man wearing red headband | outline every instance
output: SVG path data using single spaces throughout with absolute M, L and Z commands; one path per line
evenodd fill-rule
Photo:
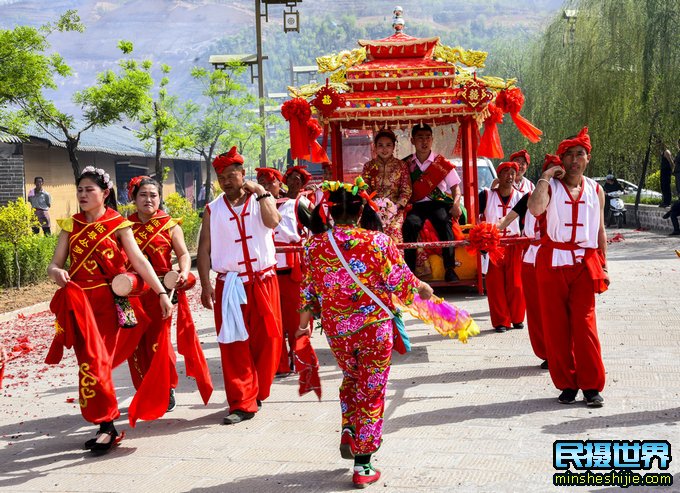
M 524 176 L 530 164 L 530 154 L 524 149 L 510 155 L 510 161 L 516 162 L 519 167 L 514 186 L 520 193 L 525 194 L 534 190 L 535 186 L 529 179 Z
M 270 393 L 270 389 L 280 357 L 282 332 L 278 282 L 275 273 L 276 263 L 273 233 L 281 218 L 277 211 L 275 198 L 260 184 L 245 180 L 244 158 L 233 147 L 229 152 L 219 155 L 213 162 L 222 194 L 206 206 L 199 240 L 197 265 L 202 288 L 201 299 L 203 306 L 214 311 L 229 413 L 224 419 L 224 424 L 235 424 L 252 418 Z M 211 268 L 218 274 L 214 290 L 209 277 Z
M 536 258 L 536 275 L 539 289 L 542 293 L 541 313 L 550 373 L 554 384 L 560 391 L 559 403 L 570 404 L 574 402 L 579 389 L 582 389 L 588 407 L 601 407 L 604 401 L 600 395 L 605 383 L 605 373 L 596 326 L 595 307 L 595 293 L 605 292 L 609 283 L 606 261 L 606 235 L 604 223 L 604 192 L 596 182 L 583 175 L 590 159 L 591 143 L 585 126 L 576 137 L 565 140 L 559 145 L 556 153 L 561 158 L 564 168 L 553 167 L 544 171 L 528 203 L 529 209 L 536 217 L 546 213 L 546 231 Z
M 541 242 L 541 236 L 545 236 L 545 213 L 538 217 L 535 216 L 528 211 L 528 201 L 531 191 L 522 197 L 506 217 L 502 219 L 498 226 L 501 231 L 518 218 L 523 225 L 523 236 L 531 238 L 531 242 L 524 252 L 522 258 L 522 287 L 526 308 L 526 315 L 528 331 L 531 345 L 536 356 L 542 360 L 541 369 L 548 369 L 547 353 L 545 347 L 545 340 L 540 310 L 541 305 L 540 292 L 537 287 L 535 268 L 535 258 Z M 562 166 L 559 156 L 547 154 L 544 161 L 542 172 L 554 166 Z
M 299 193 L 312 176 L 304 167 L 296 166 L 288 169 L 284 175 L 272 168 L 256 168 L 258 182 L 278 198 L 276 202 L 281 219 L 274 231 L 274 242 L 277 247 L 301 246 L 308 233 L 299 218 L 309 217 L 310 201 Z M 294 359 L 295 333 L 299 327 L 300 317 L 299 310 L 302 275 L 300 252 L 276 253 L 277 275 L 279 284 L 283 334 L 282 349 L 276 373 L 277 376 L 286 376 L 294 370 Z M 288 193 L 280 198 L 280 186 L 283 181 L 288 187 Z M 296 194 L 292 198 L 291 193 Z
M 413 127 L 410 140 L 415 147 L 415 153 L 403 159 L 409 166 L 412 182 L 411 209 L 405 217 L 403 228 L 403 238 L 405 242 L 416 242 L 426 220 L 430 221 L 441 241 L 454 241 L 452 226 L 453 221 L 457 221 L 461 214 L 460 201 L 461 197 L 459 184 L 461 180 L 455 169 L 455 165 L 432 151 L 433 135 L 431 127 L 426 124 L 418 124 Z M 455 252 L 453 247 L 441 249 L 445 271 L 445 280 L 450 282 L 459 280 L 455 270 Z M 411 270 L 415 271 L 417 253 L 415 249 L 406 249 L 403 256 Z
M 523 328 L 525 310 L 521 279 L 521 263 L 522 247 L 518 245 L 507 245 L 502 260 L 490 261 L 486 277 L 487 296 L 492 324 L 497 332 L 506 332 L 511 326 L 519 329 Z M 497 169 L 499 187 L 493 190 L 485 189 L 480 192 L 479 197 L 480 208 L 484 220 L 490 223 L 497 224 L 504 218 L 523 196 L 514 187 L 515 177 L 518 170 L 518 164 L 514 162 L 502 162 Z M 500 232 L 505 237 L 520 236 L 520 228 L 518 222 L 513 222 Z

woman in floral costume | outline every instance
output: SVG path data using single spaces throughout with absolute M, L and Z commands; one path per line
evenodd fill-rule
M 411 181 L 408 166 L 405 162 L 398 159 L 393 155 L 396 143 L 396 136 L 390 129 L 382 129 L 374 136 L 374 143 L 377 157 L 364 164 L 362 175 L 368 186 L 370 192 L 375 192 L 377 198 L 376 203 L 379 207 L 378 214 L 383 224 L 384 232 L 398 243 L 402 242 L 402 228 L 404 220 L 404 209 L 408 203 L 412 193 Z
M 337 182 L 324 182 L 322 186 L 327 209 L 321 204 L 315 208 L 312 217 L 312 231 L 315 235 L 308 240 L 304 248 L 305 277 L 302 284 L 303 311 L 297 336 L 309 333 L 308 324 L 311 314 L 320 314 L 322 325 L 332 351 L 343 373 L 340 395 L 342 417 L 341 454 L 343 458 L 354 459 L 354 484 L 359 488 L 378 481 L 381 473 L 370 464 L 371 457 L 381 443 L 386 385 L 390 369 L 392 351 L 397 333 L 393 326 L 392 315 L 395 311 L 394 296 L 404 304 L 409 304 L 416 292 L 425 300 L 432 295 L 431 286 L 417 279 L 409 269 L 392 239 L 379 231 L 380 224 L 363 181 L 360 176 L 354 185 Z M 333 245 L 334 243 L 356 277 L 378 298 L 389 313 L 362 288 L 343 265 Z M 333 227 L 329 230 L 326 225 L 332 222 Z

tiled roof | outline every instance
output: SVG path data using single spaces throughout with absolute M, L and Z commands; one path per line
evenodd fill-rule
M 137 157 L 153 158 L 155 154 L 145 148 L 144 144 L 137 137 L 134 131 L 123 126 L 113 125 L 105 127 L 97 127 L 89 129 L 81 134 L 81 138 L 78 147 L 78 151 L 85 152 L 100 152 L 115 155 Z M 52 135 L 36 125 L 32 124 L 26 127 L 25 134 L 31 137 L 46 140 L 53 146 L 65 148 L 61 131 L 51 131 Z M 0 130 L 0 142 L 11 143 L 20 143 L 23 139 Z M 163 155 L 164 158 L 175 158 L 197 160 L 196 156 L 183 154 L 179 156 L 169 156 Z

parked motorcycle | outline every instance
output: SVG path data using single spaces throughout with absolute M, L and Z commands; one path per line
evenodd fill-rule
M 626 224 L 626 210 L 624 202 L 621 197 L 625 194 L 621 191 L 613 191 L 608 193 L 607 193 L 610 203 L 609 212 L 609 216 L 607 219 L 607 226 L 611 226 L 615 222 L 619 228 Z

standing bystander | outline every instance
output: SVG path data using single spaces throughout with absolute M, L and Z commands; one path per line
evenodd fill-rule
M 45 235 L 51 235 L 51 229 L 49 211 L 51 205 L 51 195 L 43 189 L 44 180 L 42 176 L 37 176 L 34 180 L 35 188 L 28 193 L 28 200 L 33 208 L 39 223 L 39 227 L 33 227 L 33 232 L 37 234 L 41 227 Z

